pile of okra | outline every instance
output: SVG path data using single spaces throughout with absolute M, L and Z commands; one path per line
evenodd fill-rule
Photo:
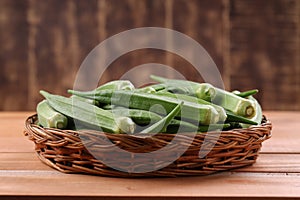
M 128 80 L 116 80 L 108 82 L 90 91 L 68 90 L 70 96 L 66 97 L 61 95 L 51 94 L 43 90 L 39 91 L 44 98 L 37 106 L 38 124 L 45 128 L 70 129 L 74 130 L 93 129 L 109 133 L 126 133 L 130 134 L 149 133 L 161 133 L 202 132 L 228 130 L 238 128 L 247 128 L 253 125 L 259 125 L 262 120 L 262 112 L 261 107 L 258 102 L 253 96 L 259 91 L 255 89 L 243 92 L 235 91 L 230 92 L 216 87 L 208 83 L 200 83 L 186 80 L 170 79 L 154 75 L 149 76 L 156 83 L 143 87 L 137 88 Z

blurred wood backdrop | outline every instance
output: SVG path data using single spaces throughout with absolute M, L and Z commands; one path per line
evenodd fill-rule
M 0 0 L 0 97 L 0 110 L 34 110 L 37 103 L 41 98 L 38 91 L 43 89 L 66 96 L 66 89 L 72 88 L 78 68 L 87 54 L 98 44 L 108 37 L 126 30 L 139 27 L 150 26 L 167 27 L 184 33 L 196 40 L 206 49 L 218 66 L 227 90 L 237 89 L 242 90 L 257 88 L 261 91 L 257 97 L 265 110 L 300 110 L 300 0 L 63 0 Z M 199 81 L 199 77 L 195 76 L 193 68 L 184 60 L 164 51 L 152 50 L 140 50 L 122 56 L 110 66 L 100 81 L 104 82 L 118 78 L 132 67 L 145 63 L 156 62 L 172 66 L 189 79 Z

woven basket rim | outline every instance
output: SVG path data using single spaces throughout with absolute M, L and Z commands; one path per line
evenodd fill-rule
M 37 154 L 41 161 L 55 169 L 67 173 L 80 173 L 94 175 L 121 177 L 154 177 L 204 175 L 210 174 L 215 172 L 228 170 L 253 164 L 256 160 L 263 141 L 267 140 L 271 137 L 272 123 L 265 118 L 261 125 L 255 125 L 248 128 L 227 130 L 225 131 L 215 131 L 197 134 L 192 134 L 194 136 L 193 141 L 186 152 L 170 165 L 159 170 L 148 173 L 130 173 L 119 171 L 112 169 L 95 159 L 86 149 L 80 138 L 80 134 L 87 134 L 91 143 L 96 136 L 104 136 L 130 152 L 143 152 L 144 148 L 158 148 L 171 141 L 174 136 L 180 134 L 183 141 L 192 133 L 179 133 L 175 134 L 163 133 L 158 133 L 153 136 L 145 137 L 136 136 L 131 134 L 116 134 L 87 130 L 80 131 L 45 128 L 34 124 L 38 114 L 33 114 L 26 119 L 24 133 L 34 142 Z M 200 159 L 195 156 L 195 152 L 199 151 L 201 144 L 206 136 L 214 137 L 214 133 L 219 135 L 217 142 L 208 156 L 204 159 Z

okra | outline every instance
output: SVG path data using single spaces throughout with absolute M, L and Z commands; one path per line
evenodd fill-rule
M 256 125 L 258 124 L 256 122 L 241 116 L 239 116 L 229 111 L 224 109 L 223 107 L 219 106 L 207 101 L 195 97 L 182 94 L 175 94 L 168 92 L 158 92 L 157 95 L 167 96 L 180 99 L 180 100 L 184 100 L 192 102 L 201 104 L 210 105 L 214 107 L 219 114 L 220 116 L 220 121 L 235 122 L 239 122 L 247 124 Z
M 219 120 L 221 121 L 225 121 L 227 117 L 227 115 L 225 109 L 217 105 L 211 103 L 202 99 L 200 99 L 196 97 L 186 95 L 182 94 L 176 94 L 168 92 L 158 92 L 155 94 L 167 97 L 175 98 L 193 103 L 205 105 L 209 105 L 213 106 L 218 113 L 219 115 Z
M 252 96 L 258 93 L 258 90 L 257 89 L 253 89 L 253 90 L 244 91 L 244 92 L 235 91 L 231 92 L 233 93 L 240 97 L 246 98 L 250 96 Z
M 152 109 L 152 111 L 158 114 L 162 114 L 171 112 L 181 101 L 181 100 L 175 98 L 167 97 L 163 97 L 156 94 L 152 94 L 128 91 L 115 91 L 109 90 L 84 92 L 69 90 L 69 93 L 97 100 L 102 103 L 117 105 L 125 107 L 146 110 Z M 207 125 L 211 123 L 216 123 L 220 121 L 219 115 L 213 106 L 209 105 L 203 105 L 186 101 L 184 101 L 182 108 L 182 112 L 176 115 L 180 117 L 192 120 L 195 120 L 201 124 Z M 162 109 L 154 105 L 160 105 L 166 110 L 162 110 Z
M 111 110 L 115 108 L 116 106 L 115 105 L 107 104 L 100 107 L 105 110 Z M 90 100 L 91 100 L 93 99 L 88 99 Z M 83 98 L 85 97 L 80 97 Z M 89 98 L 85 98 L 87 99 Z M 75 94 L 75 96 L 76 96 L 76 95 Z
M 258 101 L 252 96 L 248 96 L 249 101 L 250 100 L 254 102 L 253 103 L 255 107 L 256 112 L 254 116 L 250 119 L 253 121 L 257 123 L 257 124 L 261 124 L 263 116 L 262 109 Z M 243 124 L 245 123 L 241 124 L 243 128 L 248 128 L 249 126 L 249 124 Z
M 247 99 L 245 99 L 236 95 L 235 95 L 230 92 L 224 90 L 218 89 L 220 88 L 215 88 L 216 90 L 216 94 L 214 98 L 212 100 L 213 103 L 219 105 L 228 110 L 229 110 L 235 114 L 238 115 L 245 117 L 250 118 L 255 115 L 255 109 L 253 103 Z
M 84 101 L 90 104 L 94 105 L 99 106 L 99 102 L 96 101 L 96 100 L 84 98 L 76 95 L 73 95 L 70 97 L 78 100 Z
M 227 119 L 224 121 L 227 123 L 234 122 L 243 123 L 251 125 L 257 125 L 258 123 L 250 119 L 240 116 L 237 115 L 228 110 L 226 110 L 227 115 Z
M 182 102 L 176 106 L 169 114 L 160 120 L 149 127 L 140 132 L 143 133 L 152 133 L 165 132 L 166 128 L 174 117 L 181 111 L 181 108 L 183 104 L 183 102 Z
M 154 75 L 151 75 L 150 78 L 156 81 L 165 85 L 165 89 L 173 93 L 181 94 L 185 94 L 191 96 L 196 96 L 207 101 L 210 101 L 213 96 L 215 96 L 215 90 L 213 86 L 209 84 L 205 83 L 199 83 L 191 81 L 175 79 L 169 79 L 162 77 Z
M 140 88 L 135 91 L 137 91 L 147 93 L 156 93 L 156 90 L 152 87 L 143 87 L 145 88 Z
M 55 111 L 52 107 L 50 107 L 47 101 L 48 100 L 41 100 L 43 101 L 39 102 L 36 109 L 38 117 L 38 123 L 42 126 L 46 128 L 55 128 L 62 129 L 66 128 L 68 124 L 68 120 L 67 117 L 59 112 Z
M 141 92 L 150 93 L 154 93 L 165 89 L 165 88 L 164 84 L 154 84 L 140 88 L 136 89 L 136 91 Z
M 130 117 L 136 124 L 144 126 L 145 125 L 152 124 L 157 122 L 163 118 L 161 115 L 154 113 L 150 111 L 134 109 L 120 108 L 116 108 L 110 111 L 112 112 L 112 113 L 117 115 L 122 116 Z M 180 131 L 189 131 L 189 132 L 198 130 L 198 126 L 197 126 L 192 123 L 180 120 L 174 119 L 172 119 L 168 127 L 180 127 Z
M 155 113 L 149 111 L 136 109 L 131 109 L 118 107 L 110 110 L 109 111 L 118 116 L 122 116 L 129 117 L 137 124 L 141 125 L 145 125 L 149 124 L 154 123 L 162 119 L 162 116 L 159 115 Z
M 167 127 L 166 133 L 174 133 L 174 131 L 179 132 L 177 131 L 184 132 L 198 132 L 199 128 L 199 127 L 203 126 L 207 126 L 205 125 L 196 125 L 193 123 L 192 123 L 185 121 L 181 120 L 173 119 Z
M 251 101 L 233 94 L 233 93 L 217 88 L 207 83 L 198 83 L 190 81 L 185 80 L 169 79 L 152 75 L 151 78 L 167 85 L 171 85 L 173 87 L 185 88 L 187 92 L 185 93 L 191 96 L 197 96 L 198 98 L 206 100 L 218 105 L 234 113 L 234 114 L 249 118 L 255 115 L 255 109 Z
M 111 81 L 104 84 L 95 89 L 95 91 L 106 90 L 131 90 L 131 91 L 135 89 L 134 85 L 128 80 L 113 80 L 115 81 Z
M 58 95 L 54 95 L 49 93 L 45 91 L 39 91 L 47 100 L 50 106 L 57 111 L 63 114 L 86 124 L 97 127 L 100 127 L 103 131 L 113 133 L 119 133 L 124 132 L 129 133 L 133 133 L 135 128 L 135 124 L 130 118 L 126 117 L 121 117 L 115 116 L 110 112 L 102 109 L 98 107 L 81 100 L 72 98 L 68 98 Z
M 256 89 L 252 90 L 242 92 L 236 90 L 231 92 L 236 95 L 241 96 L 244 98 L 246 98 L 252 102 L 256 111 L 255 115 L 250 118 L 250 120 L 251 120 L 257 123 L 257 124 L 261 124 L 263 116 L 262 111 L 262 109 L 259 103 L 252 95 L 257 93 L 259 91 Z M 242 123 L 241 126 L 244 128 L 248 128 L 249 126 L 250 125 L 246 123 Z

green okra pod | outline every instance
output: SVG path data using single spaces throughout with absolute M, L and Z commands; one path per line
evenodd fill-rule
M 168 113 L 176 107 L 181 101 L 181 100 L 175 98 L 167 97 L 163 97 L 159 95 L 155 94 L 142 93 L 138 92 L 126 91 L 111 91 L 113 90 L 83 92 L 70 90 L 68 92 L 76 95 L 83 96 L 87 98 L 95 99 L 102 103 L 122 106 L 125 107 L 146 110 L 154 109 L 150 111 L 160 114 Z M 218 113 L 213 106 L 207 105 L 203 105 L 186 101 L 185 100 L 182 109 L 183 116 L 180 112 L 177 116 L 180 117 L 185 118 L 199 122 L 201 124 L 207 125 L 211 123 L 216 123 L 220 121 L 220 117 Z
M 39 91 L 44 96 L 51 107 L 57 111 L 67 116 L 77 120 L 84 123 L 91 125 L 91 126 L 100 127 L 103 131 L 113 133 L 120 133 L 124 132 L 129 133 L 133 133 L 135 129 L 135 125 L 133 121 L 129 118 L 113 116 L 111 112 L 104 110 L 98 107 L 81 100 L 68 98 L 58 95 L 54 95 L 49 93 L 45 91 Z
M 176 106 L 168 115 L 164 117 L 160 120 L 149 127 L 141 131 L 141 133 L 152 133 L 165 132 L 165 131 L 167 127 L 171 121 L 180 111 L 183 104 L 183 102 L 182 102 Z
M 43 101 L 39 102 L 36 109 L 38 117 L 38 123 L 42 126 L 46 128 L 55 128 L 62 129 L 66 128 L 68 124 L 68 120 L 66 116 L 59 112 L 58 112 L 51 107 L 50 106 L 47 100 L 41 100 Z
M 255 110 L 254 106 L 251 101 L 233 94 L 233 93 L 217 88 L 208 83 L 199 83 L 185 80 L 169 79 L 157 76 L 152 75 L 151 78 L 161 83 L 166 84 L 166 87 L 178 87 L 182 91 L 186 91 L 184 94 L 191 96 L 195 96 L 199 98 L 204 100 L 209 101 L 222 107 L 227 110 L 229 110 L 233 113 L 240 116 L 250 118 L 255 115 Z
M 131 90 L 131 91 L 135 89 L 134 85 L 128 80 L 113 80 L 115 81 L 111 81 L 99 86 L 99 87 L 96 88 L 95 91 L 108 90 Z

